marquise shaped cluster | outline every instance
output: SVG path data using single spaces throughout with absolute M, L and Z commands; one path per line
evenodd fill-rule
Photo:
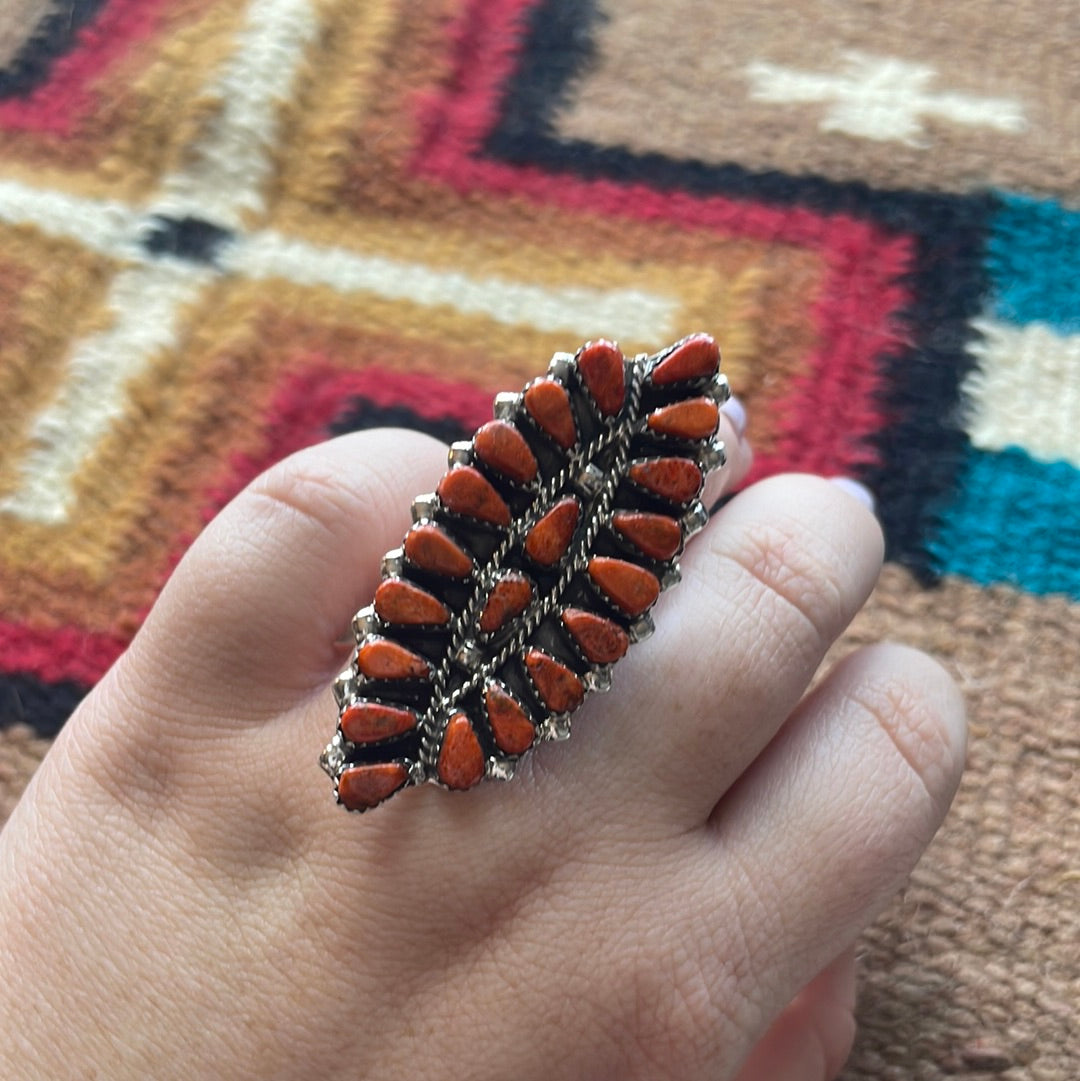
M 652 629 L 648 611 L 662 590 L 678 580 L 677 559 L 687 538 L 703 526 L 708 514 L 699 499 L 706 473 L 723 462 L 723 446 L 715 439 L 719 405 L 729 396 L 715 341 L 699 333 L 655 354 L 626 358 L 611 341 L 588 342 L 575 354 L 555 354 L 547 373 L 516 394 L 496 397 L 495 418 L 450 451 L 450 467 L 434 493 L 413 500 L 413 522 L 400 548 L 387 554 L 373 604 L 355 616 L 356 651 L 334 686 L 340 709 L 339 729 L 321 757 L 341 804 L 351 810 L 368 810 L 407 786 L 431 780 L 449 789 L 469 789 L 486 777 L 509 779 L 519 758 L 541 741 L 568 737 L 569 719 L 590 692 L 608 689 L 611 666 Z

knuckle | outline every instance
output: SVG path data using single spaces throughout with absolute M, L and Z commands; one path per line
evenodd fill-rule
M 757 607 L 763 604 L 792 613 L 818 643 L 829 643 L 846 623 L 848 615 L 842 565 L 833 554 L 816 550 L 821 546 L 808 544 L 806 536 L 778 524 L 762 522 L 749 525 L 741 531 L 733 546 L 725 555 L 746 576 L 750 602 Z
M 945 714 L 958 709 L 962 716 L 963 706 L 952 680 L 936 661 L 914 651 L 909 651 L 909 656 L 902 670 L 893 669 L 851 691 L 852 700 L 890 740 L 898 758 L 935 806 L 947 802 L 956 786 L 963 766 L 964 746 L 952 736 Z

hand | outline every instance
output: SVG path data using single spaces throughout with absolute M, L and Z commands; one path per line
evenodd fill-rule
M 462 795 L 424 785 L 360 817 L 341 810 L 315 761 L 337 718 L 327 685 L 346 659 L 337 639 L 374 590 L 381 554 L 401 541 L 412 495 L 432 488 L 445 466 L 445 448 L 419 435 L 383 431 L 351 436 L 299 453 L 256 481 L 209 526 L 179 566 L 133 645 L 69 721 L 0 838 L 0 1075 L 13 1078 L 395 1079 L 754 1079 L 816 1081 L 836 1075 L 854 1037 L 852 941 L 900 886 L 941 821 L 957 783 L 964 754 L 963 706 L 949 677 L 923 654 L 883 644 L 850 656 L 807 696 L 806 689 L 825 652 L 872 591 L 883 553 L 874 516 L 841 487 L 810 476 L 783 476 L 754 485 L 725 506 L 683 556 L 683 583 L 658 602 L 656 635 L 615 667 L 613 692 L 591 698 L 576 716 L 572 740 L 538 748 L 508 784 L 488 783 Z M 725 417 L 731 457 L 724 485 L 744 475 L 750 453 Z

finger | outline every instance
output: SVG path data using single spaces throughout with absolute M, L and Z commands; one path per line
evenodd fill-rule
M 752 1050 L 735 1081 L 830 1081 L 838 1075 L 851 1050 L 856 1030 L 854 1014 L 855 996 L 855 962 L 853 950 L 848 949 L 825 968 L 783 1011 Z
M 231 710 L 238 715 L 256 716 L 283 711 L 324 684 L 344 660 L 338 641 L 355 611 L 368 602 L 376 585 L 382 554 L 399 543 L 409 521 L 411 496 L 433 489 L 446 466 L 446 447 L 425 435 L 397 430 L 375 430 L 346 436 L 296 453 L 259 477 L 215 518 L 181 561 L 133 646 L 128 666 L 154 672 L 159 694 L 184 702 L 189 709 Z
M 800 699 L 827 649 L 863 604 L 877 579 L 884 549 L 880 527 L 868 509 L 838 487 L 817 477 L 788 475 L 757 483 L 725 506 L 684 556 L 682 583 L 657 604 L 655 637 L 631 656 L 595 722 L 579 724 L 592 743 L 590 763 L 575 757 L 575 768 L 596 770 L 596 761 L 605 763 L 605 777 L 658 825 L 706 819 L 719 797 L 764 747 Z
M 765 1005 L 777 1010 L 880 912 L 903 883 L 940 824 L 958 784 L 964 761 L 966 734 L 963 703 L 956 685 L 943 669 L 924 654 L 893 644 L 864 649 L 844 661 L 800 707 L 788 724 L 716 808 L 702 841 L 712 850 L 716 887 L 731 903 L 714 905 L 725 921 L 711 930 L 721 949 L 738 951 Z

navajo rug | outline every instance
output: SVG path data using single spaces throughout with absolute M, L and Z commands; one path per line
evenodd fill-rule
M 606 334 L 636 352 L 703 328 L 723 342 L 726 371 L 749 407 L 759 475 L 790 468 L 855 475 L 877 493 L 891 556 L 876 596 L 841 648 L 887 634 L 931 649 L 951 667 L 967 693 L 974 727 L 968 774 L 952 815 L 905 893 L 863 940 L 859 1042 L 846 1076 L 853 1081 L 985 1074 L 1064 1081 L 1080 1063 L 1080 785 L 1080 8 L 1069 0 L 998 3 L 636 0 L 9 0 L 0 11 L 0 818 L 8 812 L 59 725 L 128 641 L 171 568 L 208 518 L 257 471 L 297 448 L 349 429 L 399 423 L 456 439 L 488 417 L 493 392 L 517 388 L 551 352 Z

